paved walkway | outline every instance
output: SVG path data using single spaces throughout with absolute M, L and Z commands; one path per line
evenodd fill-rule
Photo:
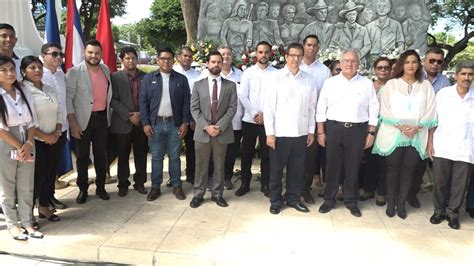
M 389 218 L 385 215 L 385 208 L 376 206 L 372 200 L 360 203 L 363 217 L 354 218 L 341 203 L 330 213 L 323 215 L 317 211 L 322 200 L 318 199 L 316 205 L 310 205 L 310 213 L 305 214 L 286 208 L 278 215 L 269 214 L 269 201 L 259 190 L 259 184 L 253 181 L 250 193 L 241 198 L 234 197 L 234 191 L 225 191 L 224 196 L 230 206 L 226 208 L 217 207 L 207 192 L 203 205 L 197 209 L 190 208 L 189 203 L 192 197 L 192 186 L 186 182 L 183 186 L 188 198 L 182 202 L 175 199 L 170 188 L 162 187 L 162 196 L 153 202 L 146 201 L 146 196 L 131 190 L 126 198 L 117 197 L 116 184 L 106 185 L 112 200 L 104 201 L 95 196 L 95 186 L 91 184 L 87 203 L 79 206 L 74 202 L 79 190 L 75 186 L 57 191 L 57 197 L 70 206 L 58 213 L 62 220 L 56 223 L 39 220 L 45 236 L 43 240 L 31 239 L 26 242 L 14 241 L 7 232 L 3 217 L 0 215 L 0 251 L 36 256 L 38 262 L 31 264 L 46 265 L 45 257 L 69 261 L 96 262 L 108 262 L 151 265 L 240 265 L 313 265 L 330 263 L 334 265 L 404 265 L 474 265 L 474 221 L 463 210 L 461 216 L 461 230 L 451 230 L 444 221 L 441 225 L 430 225 L 429 218 L 432 213 L 431 195 L 427 192 L 419 196 L 423 207 L 417 210 L 408 207 L 408 217 L 405 221 L 397 217 Z M 9 260 L 0 260 L 0 265 L 12 265 L 14 258 Z M 17 264 L 24 265 L 25 261 L 19 259 Z M 318 188 L 312 194 L 317 197 Z M 233 183 L 238 187 L 239 181 Z

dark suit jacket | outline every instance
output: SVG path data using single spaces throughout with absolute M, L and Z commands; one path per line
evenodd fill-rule
M 160 71 L 155 71 L 146 75 L 142 81 L 140 88 L 139 100 L 140 108 L 140 119 L 143 126 L 150 125 L 155 126 L 162 94 L 162 79 Z M 190 112 L 190 91 L 189 84 L 185 76 L 173 70 L 171 71 L 169 85 L 171 103 L 173 116 L 175 123 L 175 125 L 179 127 L 183 122 L 190 122 L 192 119 Z
M 134 107 L 132 97 L 131 85 L 127 73 L 124 71 L 118 71 L 111 74 L 111 78 L 113 93 L 112 95 L 111 106 L 114 111 L 112 115 L 111 125 L 110 129 L 111 133 L 118 134 L 127 134 L 131 132 L 133 125 L 129 119 L 129 113 L 134 111 Z M 146 74 L 138 69 L 138 73 L 139 87 L 141 83 L 145 75 Z
M 221 88 L 218 100 L 217 115 L 217 120 L 216 125 L 220 127 L 221 132 L 217 137 L 218 142 L 222 144 L 234 143 L 234 139 L 232 121 L 237 109 L 237 97 L 236 84 L 233 82 L 222 78 Z M 196 127 L 194 133 L 194 140 L 200 142 L 207 143 L 211 140 L 204 128 L 210 124 L 211 118 L 211 104 L 208 78 L 204 78 L 194 83 L 191 99 L 191 113 L 196 123 Z

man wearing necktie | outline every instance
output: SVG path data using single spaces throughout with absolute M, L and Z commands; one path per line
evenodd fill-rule
M 234 82 L 224 79 L 220 75 L 223 59 L 221 54 L 217 51 L 210 51 L 208 59 L 209 76 L 194 83 L 193 90 L 191 97 L 191 113 L 196 123 L 194 134 L 196 157 L 196 165 L 194 189 L 194 197 L 190 203 L 191 208 L 197 208 L 202 204 L 208 180 L 209 173 L 208 172 L 209 161 L 212 155 L 214 167 L 212 175 L 211 200 L 221 207 L 228 207 L 227 202 L 222 198 L 224 187 L 224 166 L 227 144 L 234 142 L 232 120 L 236 112 L 237 106 L 237 97 L 236 86 Z

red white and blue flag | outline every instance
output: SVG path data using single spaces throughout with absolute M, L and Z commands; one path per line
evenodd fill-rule
M 83 60 L 83 52 L 84 48 L 83 35 L 80 22 L 79 15 L 75 0 L 68 0 L 67 12 L 66 31 L 66 44 L 65 67 L 66 72 L 70 68 L 81 63 Z
M 59 27 L 56 10 L 56 1 L 54 0 L 47 0 L 46 9 L 46 19 L 45 34 L 44 43 L 54 43 L 61 44 L 60 40 Z

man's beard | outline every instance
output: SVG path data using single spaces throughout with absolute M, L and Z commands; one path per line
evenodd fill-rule
M 209 72 L 214 75 L 219 75 L 221 71 L 221 68 L 217 66 L 215 67 L 211 68 L 210 67 Z

